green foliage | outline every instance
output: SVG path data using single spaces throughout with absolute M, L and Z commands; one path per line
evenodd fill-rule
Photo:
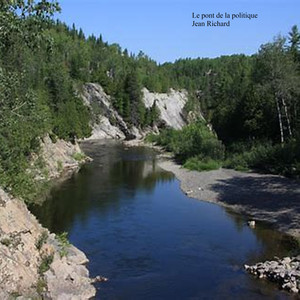
M 81 152 L 77 152 L 72 155 L 72 156 L 76 161 L 81 162 L 81 161 L 85 160 L 86 156 L 84 153 Z
M 36 248 L 39 250 L 41 250 L 42 247 L 46 242 L 48 238 L 48 233 L 45 231 L 43 231 L 38 238 L 35 244 Z
M 166 129 L 160 135 L 156 136 L 149 137 L 148 139 L 154 141 L 159 145 L 163 146 L 167 150 L 173 152 L 176 158 L 180 161 L 184 163 L 188 159 L 192 157 L 198 156 L 198 158 L 206 159 L 209 158 L 215 160 L 222 160 L 224 155 L 224 146 L 202 121 L 197 121 L 197 122 L 184 127 L 182 130 Z
M 67 255 L 68 253 L 68 249 L 70 246 L 70 242 L 68 240 L 68 233 L 66 232 L 62 232 L 64 233 L 58 234 L 56 235 L 56 239 L 58 240 L 60 248 L 60 252 L 59 252 L 61 257 L 63 257 Z
M 39 296 L 41 296 L 41 299 L 43 299 L 42 296 L 43 292 L 45 292 L 47 288 L 47 284 L 46 280 L 42 277 L 40 277 L 37 282 L 36 285 L 36 291 Z
M 269 173 L 280 174 L 285 176 L 296 177 L 300 177 L 300 163 L 299 165 L 300 157 L 300 144 L 299 140 L 291 140 L 283 145 L 277 144 L 273 145 L 272 143 L 268 142 L 261 142 L 251 146 L 252 145 L 247 144 L 243 146 L 239 152 L 230 153 L 227 159 L 224 164 L 225 167 L 233 168 L 238 170 L 257 169 L 262 170 Z
M 288 45 L 282 37 L 261 47 L 257 55 L 249 57 L 242 55 L 223 56 L 215 59 L 180 59 L 172 63 L 158 64 L 142 52 L 137 55 L 130 54 L 117 44 L 109 44 L 103 41 L 102 36 L 86 38 L 81 29 L 71 28 L 59 21 L 55 22 L 50 18 L 60 9 L 57 1 L 16 0 L 18 1 L 1 1 L 0 7 L 0 185 L 14 194 L 30 201 L 37 196 L 40 187 L 36 185 L 34 172 L 30 171 L 29 163 L 33 152 L 39 153 L 39 139 L 49 132 L 53 142 L 58 137 L 72 142 L 77 138 L 82 138 L 91 135 L 90 121 L 92 117 L 89 110 L 78 97 L 82 83 L 89 81 L 98 82 L 111 97 L 113 105 L 128 124 L 143 128 L 156 125 L 159 118 L 159 113 L 155 103 L 147 110 L 142 100 L 142 86 L 154 92 L 168 92 L 171 88 L 188 90 L 190 96 L 185 108 L 186 113 L 192 110 L 196 116 L 202 111 L 207 121 L 211 123 L 222 143 L 199 121 L 188 126 L 181 131 L 167 129 L 157 137 L 152 137 L 157 143 L 174 152 L 176 158 L 184 163 L 193 157 L 189 164 L 197 165 L 196 159 L 203 162 L 208 159 L 218 161 L 222 160 L 224 153 L 223 143 L 228 147 L 238 141 L 245 142 L 251 140 L 270 140 L 272 150 L 261 146 L 266 150 L 258 149 L 229 156 L 226 165 L 241 168 L 256 167 L 297 176 L 299 167 L 297 144 L 300 128 L 299 31 L 295 25 L 289 34 Z M 282 163 L 277 168 L 276 161 L 266 157 L 266 153 L 273 158 L 279 158 Z M 286 143 L 282 146 L 276 146 L 280 139 Z M 285 149 L 289 149 L 293 153 L 289 158 Z
M 183 166 L 188 169 L 193 170 L 202 171 L 206 171 L 218 169 L 221 167 L 221 163 L 212 159 L 203 159 L 201 155 L 200 157 L 195 156 L 195 157 L 190 158 L 185 162 Z
M 49 270 L 54 258 L 54 255 L 52 254 L 48 254 L 50 255 L 45 255 L 41 257 L 41 261 L 39 266 L 38 268 L 38 272 L 41 276 L 42 275 Z
M 71 70 L 67 68 L 64 55 L 65 50 L 52 32 L 50 28 L 55 25 L 49 19 L 59 8 L 55 1 L 44 1 L 40 2 L 32 1 L 8 1 L 0 3 L 0 108 L 1 112 L 0 119 L 0 183 L 2 187 L 10 191 L 16 196 L 20 196 L 28 202 L 37 196 L 40 186 L 35 183 L 35 173 L 29 163 L 34 152 L 39 153 L 40 138 L 49 132 L 54 139 L 58 137 L 73 141 L 75 139 L 90 135 L 91 130 L 89 126 L 90 115 L 88 110 L 75 94 L 73 86 L 74 81 Z

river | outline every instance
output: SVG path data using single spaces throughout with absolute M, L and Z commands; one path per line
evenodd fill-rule
M 174 176 L 158 167 L 156 154 L 152 149 L 141 147 L 127 148 L 117 142 L 85 142 L 82 146 L 87 154 L 93 158 L 93 162 L 84 165 L 79 173 L 52 189 L 51 194 L 42 206 L 32 206 L 31 210 L 45 227 L 54 233 L 68 232 L 70 242 L 85 252 L 90 261 L 89 268 L 91 276 L 101 275 L 109 278 L 108 282 L 97 284 L 97 299 L 245 299 L 292 299 L 291 295 L 277 289 L 275 285 L 254 278 L 244 272 L 243 265 L 278 256 L 290 255 L 295 246 L 290 238 L 271 229 L 268 225 L 260 224 L 254 229 L 248 228 L 246 219 L 217 205 L 189 198 L 181 191 L 179 182 Z

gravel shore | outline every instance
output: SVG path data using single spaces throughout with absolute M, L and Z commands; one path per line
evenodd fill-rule
M 177 164 L 171 160 L 161 160 L 158 165 L 164 169 L 174 173 L 181 183 L 182 190 L 190 197 L 218 204 L 229 208 L 239 213 L 247 215 L 254 220 L 265 221 L 271 223 L 279 230 L 300 239 L 300 182 L 280 176 L 266 174 L 248 173 L 225 169 L 199 172 L 188 170 Z

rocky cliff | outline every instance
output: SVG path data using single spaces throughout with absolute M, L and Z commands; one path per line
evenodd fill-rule
M 188 99 L 188 93 L 185 91 L 176 91 L 171 89 L 169 93 L 154 93 L 150 92 L 145 88 L 142 89 L 143 96 L 143 100 L 147 108 L 150 108 L 155 102 L 158 109 L 160 113 L 160 117 L 161 121 L 165 123 L 165 125 L 175 129 L 181 129 L 185 124 L 186 126 L 186 121 L 183 112 L 184 107 Z
M 30 213 L 22 200 L 13 198 L 0 188 L 0 299 L 15 299 L 22 295 L 24 299 L 89 299 L 95 295 L 95 289 L 90 282 L 88 270 L 85 265 L 88 261 L 84 253 L 69 244 L 58 239 L 46 229 L 41 226 L 34 216 Z M 84 157 L 78 145 L 59 140 L 55 143 L 47 136 L 42 139 L 41 152 L 48 174 L 48 178 L 56 178 L 71 171 L 77 170 Z M 43 179 L 42 172 L 37 172 L 37 179 Z
M 92 135 L 88 139 L 114 138 L 121 139 L 131 139 L 144 137 L 150 130 L 142 130 L 133 126 L 131 127 L 126 124 L 122 118 L 114 108 L 111 103 L 112 101 L 111 97 L 107 95 L 99 84 L 89 83 L 84 86 L 82 98 L 85 104 L 90 107 L 93 115 L 93 121 L 92 125 L 93 129 Z M 155 102 L 160 114 L 160 123 L 167 126 L 177 129 L 179 129 L 186 125 L 186 120 L 183 113 L 183 109 L 188 99 L 188 93 L 185 91 L 178 91 L 172 90 L 168 93 L 151 93 L 145 88 L 142 89 L 143 101 L 147 108 L 151 108 L 154 102 Z
M 84 86 L 82 97 L 85 104 L 90 107 L 93 117 L 92 125 L 93 129 L 91 137 L 88 139 L 93 139 L 112 138 L 123 139 L 132 137 L 139 136 L 139 131 L 135 128 L 129 128 L 122 118 L 118 113 L 113 107 L 111 103 L 111 97 L 105 93 L 102 87 L 98 84 L 89 83 Z

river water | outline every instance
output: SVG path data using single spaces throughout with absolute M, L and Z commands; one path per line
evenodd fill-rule
M 248 227 L 244 218 L 216 205 L 189 198 L 180 190 L 180 184 L 173 175 L 159 168 L 156 162 L 156 155 L 153 150 L 141 147 L 127 148 L 114 142 L 90 142 L 83 144 L 84 151 L 93 158 L 93 162 L 87 164 L 74 176 L 53 189 L 48 199 L 40 206 L 31 207 L 32 212 L 37 216 L 41 223 L 55 233 L 68 232 L 70 242 L 85 252 L 90 261 L 89 266 L 91 276 L 101 275 L 109 278 L 108 282 L 97 284 L 97 299 L 227 299 L 292 299 L 291 295 L 277 289 L 275 285 L 254 278 L 244 272 L 242 264 L 249 264 L 265 259 L 272 259 L 274 255 L 282 256 L 291 254 L 295 246 L 289 238 L 271 229 L 267 225 L 259 224 L 254 230 Z

